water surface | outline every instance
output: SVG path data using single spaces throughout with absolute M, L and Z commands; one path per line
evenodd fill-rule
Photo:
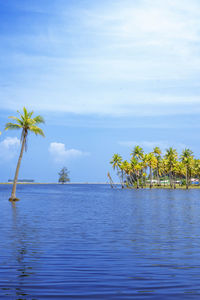
M 200 295 L 200 190 L 113 190 L 107 185 L 19 185 L 17 195 L 22 200 L 12 205 L 8 200 L 11 190 L 11 185 L 0 185 L 0 299 L 7 299 L 162 299 L 199 299 Z

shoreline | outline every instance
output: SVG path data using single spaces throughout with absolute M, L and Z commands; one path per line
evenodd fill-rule
M 68 182 L 63 184 L 61 183 L 51 182 L 53 183 L 33 182 L 20 182 L 16 184 L 19 185 L 110 185 L 110 183 L 98 183 L 92 182 L 94 183 L 88 182 L 82 182 L 84 183 L 76 182 Z M 139 188 L 139 190 L 148 190 L 158 189 L 163 190 L 161 189 L 179 190 L 187 190 L 186 187 L 187 186 L 176 186 L 176 188 L 175 189 L 170 187 L 171 186 L 154 186 L 150 189 L 150 187 L 148 186 L 146 186 L 142 188 Z M 193 185 L 189 186 L 188 190 L 192 189 L 200 189 L 200 185 L 198 186 L 191 186 Z M 14 183 L 10 182 L 0 182 L 0 185 L 11 185 Z M 137 190 L 137 188 L 135 187 L 126 187 L 125 190 Z M 116 186 L 120 186 L 120 190 L 121 188 L 121 184 L 119 183 L 115 183 L 113 188 L 114 190 Z
M 110 183 L 100 183 L 96 182 L 98 183 L 93 182 L 95 183 L 85 182 L 82 183 L 78 182 L 68 182 L 63 184 L 61 183 L 52 182 L 48 183 L 38 182 L 18 182 L 17 185 L 110 185 Z M 0 185 L 11 185 L 14 183 L 10 182 L 0 182 Z M 121 185 L 117 183 L 116 183 L 115 185 Z

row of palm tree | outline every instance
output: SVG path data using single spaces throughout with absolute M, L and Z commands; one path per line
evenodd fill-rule
M 152 152 L 148 153 L 144 153 L 144 150 L 138 145 L 136 145 L 131 153 L 131 157 L 130 161 L 124 160 L 122 158 L 119 154 L 114 154 L 110 162 L 113 167 L 113 169 L 117 171 L 122 188 L 127 187 L 131 187 L 142 188 L 147 185 L 151 188 L 155 185 L 160 186 L 165 185 L 168 181 L 171 188 L 176 188 L 177 184 L 185 185 L 186 189 L 188 189 L 191 182 L 191 178 L 200 178 L 200 159 L 196 159 L 192 151 L 186 148 L 182 152 L 179 157 L 177 150 L 171 147 L 167 149 L 162 157 L 162 152 L 159 147 L 155 147 Z

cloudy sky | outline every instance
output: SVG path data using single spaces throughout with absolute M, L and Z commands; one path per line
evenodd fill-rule
M 57 182 L 57 173 L 62 166 L 67 166 L 70 171 L 71 180 L 75 182 L 105 182 L 107 171 L 111 170 L 109 162 L 114 152 L 119 153 L 128 160 L 129 154 L 135 144 L 140 144 L 148 152 L 157 144 L 164 150 L 171 145 L 180 151 L 185 147 L 189 147 L 200 157 L 199 129 L 200 99 L 200 3 L 196 0 L 103 0 L 99 1 L 89 0 L 28 0 L 0 0 L 0 127 L 2 132 L 9 115 L 13 115 L 24 106 L 45 117 L 46 123 L 44 127 L 46 139 L 29 135 L 29 147 L 23 158 L 20 174 L 20 178 L 32 178 L 38 181 L 49 182 Z M 6 181 L 13 176 L 20 145 L 20 132 L 3 132 L 0 138 L 0 181 Z

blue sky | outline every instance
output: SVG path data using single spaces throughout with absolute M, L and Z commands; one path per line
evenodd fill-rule
M 46 139 L 30 135 L 28 152 L 24 155 L 19 178 L 32 178 L 37 181 L 48 182 L 57 182 L 57 173 L 62 166 L 67 166 L 70 171 L 71 180 L 75 182 L 105 182 L 107 172 L 111 170 L 109 162 L 114 152 L 120 153 L 124 158 L 129 159 L 131 150 L 138 143 L 148 152 L 156 145 L 160 146 L 163 150 L 170 146 L 174 146 L 180 151 L 185 147 L 189 147 L 200 157 L 199 147 L 200 81 L 200 2 L 195 0 L 139 0 L 135 1 L 123 0 L 106 0 L 101 1 L 87 0 L 54 0 L 50 1 L 28 0 L 0 0 L 0 128 L 3 129 L 9 115 L 13 115 L 24 106 L 45 117 L 46 123 L 44 128 Z M 19 132 L 3 132 L 0 138 L 0 181 L 6 181 L 13 176 L 19 151 Z

